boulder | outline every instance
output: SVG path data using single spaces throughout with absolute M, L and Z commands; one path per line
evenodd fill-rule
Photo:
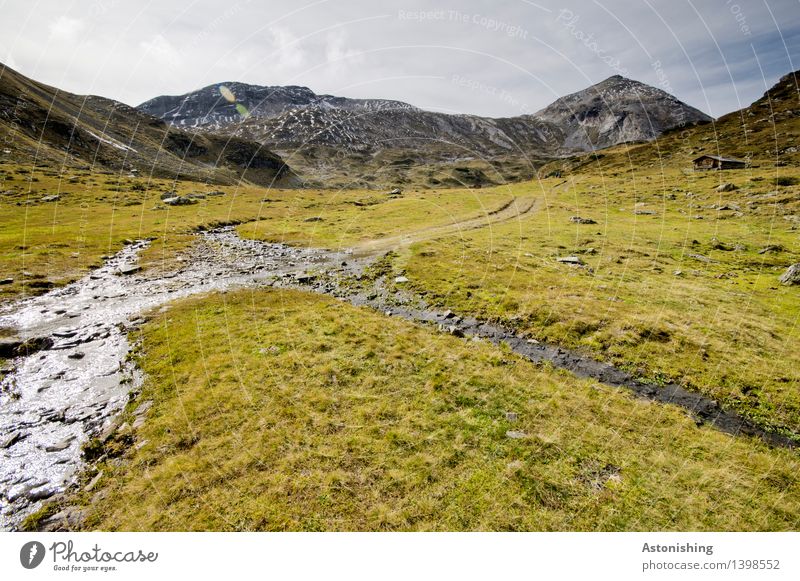
M 572 216 L 569 221 L 574 223 L 581 224 L 595 224 L 598 223 L 594 220 L 589 218 L 585 218 L 578 216 Z
M 2 278 L 4 279 L 0 279 L 0 285 L 6 285 L 11 284 L 15 281 L 14 280 L 13 278 Z
M 728 182 L 729 183 L 724 183 L 720 185 L 716 188 L 714 189 L 718 192 L 728 192 L 733 191 L 739 189 L 737 188 L 739 187 L 732 183 Z
M 389 195 L 396 196 L 398 196 L 402 194 L 402 190 L 399 188 L 393 188 L 389 193 Z
M 118 273 L 121 275 L 130 275 L 140 271 L 142 266 L 134 265 L 121 265 L 118 269 Z
M 575 256 L 567 256 L 565 257 L 559 257 L 555 260 L 560 263 L 572 265 L 583 265 L 585 264 L 579 257 Z
M 800 284 L 800 263 L 795 263 L 789 267 L 783 275 L 779 279 L 782 284 L 787 285 L 796 285 Z
M 187 197 L 177 196 L 176 197 L 168 198 L 162 200 L 164 204 L 171 206 L 178 206 L 189 205 L 198 203 L 199 202 L 195 199 Z
M 60 200 L 61 199 L 60 195 L 56 194 L 52 195 L 50 195 L 46 196 L 41 199 L 42 202 L 55 202 Z

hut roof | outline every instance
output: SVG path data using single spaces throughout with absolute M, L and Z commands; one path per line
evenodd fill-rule
M 708 158 L 722 162 L 747 163 L 743 160 L 732 158 L 728 158 L 720 156 L 712 155 L 708 154 L 704 154 L 694 159 L 693 162 L 697 162 L 703 159 Z

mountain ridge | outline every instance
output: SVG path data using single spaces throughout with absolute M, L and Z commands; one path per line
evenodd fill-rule
M 616 75 L 583 90 L 561 97 L 537 113 L 503 118 L 495 118 L 466 114 L 451 114 L 428 111 L 403 102 L 386 99 L 356 99 L 317 94 L 307 87 L 262 86 L 239 83 L 218 83 L 181 95 L 156 97 L 139 105 L 140 109 L 181 127 L 240 135 L 278 149 L 316 145 L 339 146 L 357 151 L 379 150 L 394 141 L 413 147 L 426 147 L 431 139 L 461 144 L 481 155 L 493 156 L 514 151 L 516 147 L 535 148 L 537 154 L 555 155 L 599 149 L 627 141 L 650 140 L 679 124 L 693 124 L 711 121 L 710 117 L 660 89 Z M 228 89 L 235 99 L 225 99 L 222 92 Z M 247 112 L 237 111 L 237 105 L 242 105 Z

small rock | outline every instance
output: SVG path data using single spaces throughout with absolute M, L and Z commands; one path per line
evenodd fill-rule
M 578 257 L 576 256 L 568 256 L 564 257 L 558 257 L 556 260 L 557 262 L 566 264 L 575 265 L 582 265 L 586 264 Z
M 304 220 L 304 222 L 320 222 L 325 220 L 321 217 L 317 216 L 313 217 L 310 217 Z
M 464 337 L 464 333 L 462 330 L 455 326 L 449 326 L 447 329 L 450 334 L 456 337 Z
M 515 412 L 506 412 L 505 417 L 507 421 L 513 422 L 518 420 L 518 414 Z
M 701 262 L 710 263 L 716 262 L 714 260 L 706 256 L 699 254 L 688 254 L 687 256 Z
M 397 276 L 396 278 L 395 276 L 394 282 L 398 284 L 405 283 L 409 282 L 409 279 L 405 276 Z
M 69 448 L 72 442 L 75 438 L 75 436 L 70 436 L 57 443 L 45 447 L 45 451 L 49 453 L 57 452 L 62 451 Z
M 389 193 L 389 195 L 396 196 L 400 195 L 402 194 L 402 190 L 399 188 L 393 188 Z
M 77 360 L 83 359 L 85 357 L 85 353 L 80 351 L 75 352 L 68 355 L 68 358 L 72 359 Z
M 55 489 L 47 487 L 43 487 L 29 490 L 26 496 L 29 501 L 33 502 L 46 499 L 51 497 L 56 493 Z
M 5 449 L 9 448 L 18 442 L 26 438 L 28 435 L 18 431 L 13 433 L 9 436 L 0 442 L 0 449 Z
M 134 412 L 133 412 L 135 416 L 140 416 L 146 414 L 153 405 L 153 400 L 146 400 L 140 404 Z
M 639 210 L 634 210 L 634 215 L 655 215 L 656 213 L 655 211 L 649 210 L 637 209 Z
M 13 278 L 2 278 L 4 279 L 0 279 L 0 285 L 6 285 L 11 284 L 15 281 L 14 280 Z
M 772 244 L 764 247 L 758 251 L 759 254 L 774 253 L 779 253 L 787 251 L 782 245 L 776 244 Z
M 55 195 L 51 195 L 43 197 L 41 200 L 43 202 L 53 202 L 58 201 L 61 199 L 60 195 L 56 194 Z
M 569 220 L 574 223 L 581 224 L 595 224 L 598 223 L 594 220 L 589 218 L 585 218 L 578 216 L 572 216 Z
M 95 476 L 86 486 L 84 490 L 88 492 L 92 491 L 96 486 L 105 473 L 101 469 Z
M 453 318 L 455 316 L 453 312 L 451 310 L 447 310 L 443 313 L 442 314 L 442 318 L 447 319 Z
M 738 186 L 728 182 L 729 183 L 724 183 L 720 185 L 716 188 L 714 189 L 718 192 L 726 192 L 733 191 L 738 189 Z
M 779 279 L 782 284 L 787 285 L 796 285 L 800 284 L 800 263 L 795 263 L 789 267 L 783 275 Z
M 167 198 L 162 200 L 164 204 L 171 206 L 176 206 L 191 205 L 199 202 L 195 199 L 187 197 L 177 196 L 178 197 Z
M 511 430 L 513 431 L 507 431 L 505 436 L 511 439 L 522 439 L 526 438 L 526 434 L 523 432 L 519 431 L 515 431 Z
M 138 272 L 141 270 L 141 266 L 137 265 L 122 265 L 117 269 L 118 274 L 123 275 L 130 275 Z

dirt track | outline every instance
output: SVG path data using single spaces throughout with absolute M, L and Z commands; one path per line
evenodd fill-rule
M 362 242 L 352 247 L 353 255 L 358 256 L 366 256 L 411 245 L 420 242 L 471 230 L 482 228 L 519 218 L 534 211 L 538 206 L 536 197 L 514 197 L 510 201 L 491 211 L 487 211 L 484 215 L 444 225 L 426 228 L 402 234 L 379 239 Z

